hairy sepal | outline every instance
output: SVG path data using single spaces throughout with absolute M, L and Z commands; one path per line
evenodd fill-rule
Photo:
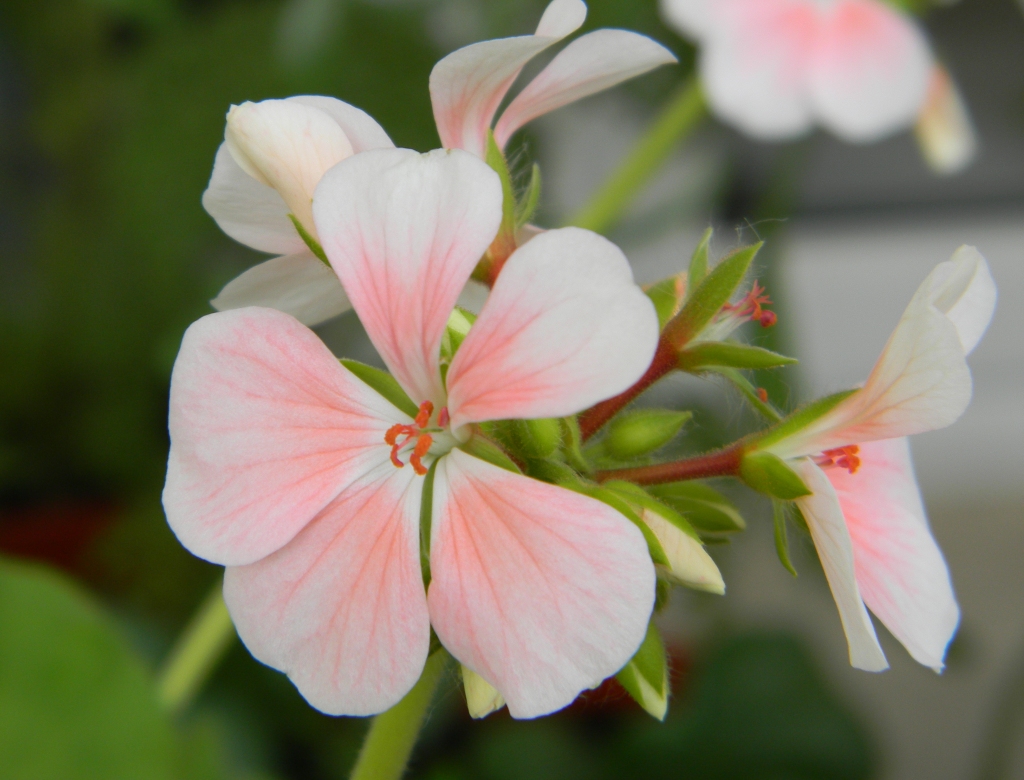
M 692 293 L 699 287 L 708 274 L 710 241 L 713 235 L 713 228 L 709 226 L 704 233 L 691 258 L 687 275 L 688 287 L 687 298 L 691 297 Z
M 636 654 L 615 677 L 630 695 L 646 712 L 662 722 L 667 714 L 669 692 L 670 694 L 668 659 L 659 633 L 652 620 L 649 626 L 645 638 Z
M 666 325 L 681 309 L 688 286 L 687 275 L 683 272 L 645 287 L 644 292 L 653 303 L 659 318 L 659 328 L 663 329 Z
M 773 500 L 774 537 L 777 554 L 781 563 L 794 577 L 798 576 L 795 568 L 791 562 L 787 529 L 787 509 L 785 503 L 777 500 Z
M 605 436 L 599 446 L 606 455 L 618 460 L 629 460 L 649 453 L 659 449 L 670 442 L 692 418 L 692 412 L 681 412 L 669 410 L 645 409 L 635 411 L 616 417 L 609 425 Z
M 777 499 L 790 500 L 811 495 L 811 491 L 796 472 L 779 457 L 769 452 L 755 452 L 744 455 L 740 464 L 740 476 L 747 485 L 757 491 Z
M 656 565 L 667 567 L 671 564 L 659 541 L 655 535 L 630 504 L 630 502 L 618 493 L 605 487 L 586 483 L 578 480 L 574 482 L 561 482 L 562 486 L 591 497 L 613 508 L 640 529 L 647 543 L 652 562 Z
M 517 204 L 515 212 L 515 223 L 517 231 L 527 225 L 536 213 L 539 203 L 541 192 L 541 175 L 539 165 L 535 163 L 531 170 L 531 176 L 525 192 Z
M 746 524 L 738 509 L 727 499 L 712 488 L 697 482 L 687 481 L 648 486 L 647 491 L 662 503 L 670 507 L 685 517 L 689 524 L 699 532 L 712 533 L 732 533 L 745 530 Z
M 855 393 L 860 391 L 856 390 L 843 391 L 817 400 L 797 410 L 774 426 L 755 438 L 752 444 L 752 449 L 763 450 L 799 432 L 829 412 L 839 404 Z
M 679 369 L 692 372 L 712 367 L 722 367 L 753 370 L 774 368 L 797 363 L 797 360 L 759 347 L 732 342 L 702 342 L 680 352 L 678 360 Z

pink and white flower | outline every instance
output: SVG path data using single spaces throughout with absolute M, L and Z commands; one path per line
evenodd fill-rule
M 430 89 L 435 119 L 442 144 L 446 148 L 466 150 L 482 158 L 486 151 L 487 136 L 500 104 L 522 69 L 531 59 L 577 30 L 585 20 L 588 9 L 582 0 L 553 0 L 547 7 L 534 34 L 479 42 L 457 50 L 437 63 L 430 76 Z M 493 128 L 498 146 L 503 149 L 513 134 L 532 119 L 676 60 L 672 53 L 648 37 L 624 30 L 601 29 L 580 37 L 565 48 L 511 101 Z
M 188 330 L 172 376 L 170 426 L 172 445 L 163 500 L 171 527 L 185 546 L 199 556 L 226 565 L 225 598 L 240 635 L 256 658 L 287 673 L 310 703 L 328 713 L 365 715 L 389 709 L 415 684 L 427 657 L 431 630 L 464 666 L 498 691 L 514 717 L 535 717 L 558 709 L 624 666 L 643 640 L 654 602 L 655 574 L 642 534 L 629 521 L 597 500 L 493 466 L 466 451 L 480 421 L 565 416 L 621 391 L 641 376 L 653 356 L 658 336 L 657 316 L 618 248 L 595 234 L 570 227 L 541 234 L 512 254 L 473 327 L 443 375 L 439 348 L 456 298 L 499 227 L 503 205 L 499 177 L 482 162 L 462 151 L 379 150 L 353 156 L 328 171 L 314 193 L 313 217 L 324 249 L 386 366 L 419 409 L 400 410 L 338 362 L 313 333 L 285 313 L 253 307 L 209 315 Z M 429 533 L 429 587 L 421 567 L 421 511 L 428 468 L 433 470 Z
M 852 666 L 876 672 L 888 668 L 865 604 L 920 663 L 941 672 L 946 648 L 958 625 L 959 612 L 944 559 L 930 531 L 911 463 L 907 436 L 948 426 L 964 413 L 972 394 L 972 379 L 966 360 L 988 327 L 996 303 L 996 287 L 983 257 L 972 247 L 961 247 L 950 261 L 939 264 L 918 289 L 863 387 L 854 392 L 810 424 L 792 433 L 768 434 L 756 447 L 790 461 L 813 495 L 796 499 L 810 530 L 840 614 L 849 645 Z
M 211 303 L 218 311 L 260 305 L 288 312 L 307 325 L 316 325 L 351 308 L 334 272 L 312 252 L 298 227 L 316 242 L 317 234 L 312 215 L 312 198 L 315 187 L 329 167 L 361 151 L 394 147 L 384 130 L 364 112 L 332 97 L 298 96 L 233 106 L 228 114 L 224 142 L 218 150 L 210 182 L 203 196 L 203 206 L 229 236 L 253 249 L 279 255 L 246 271 L 227 285 Z
M 661 0 L 665 20 L 700 43 L 700 74 L 709 104 L 717 115 L 757 139 L 778 140 L 799 136 L 819 124 L 850 143 L 868 143 L 912 126 L 929 106 L 929 91 L 935 89 L 943 70 L 937 65 L 925 36 L 916 22 L 881 0 Z M 969 121 L 946 122 L 941 130 L 935 125 L 952 117 L 932 109 L 931 134 L 921 138 L 929 143 L 944 137 L 944 149 L 925 147 L 926 157 L 946 173 L 969 163 L 973 136 Z M 948 156 L 950 133 L 968 134 L 957 143 L 960 155 Z M 963 110 L 955 119 L 966 120 Z

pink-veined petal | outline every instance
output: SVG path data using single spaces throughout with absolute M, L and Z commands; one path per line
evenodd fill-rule
M 354 154 L 380 148 L 393 148 L 394 144 L 380 125 L 367 113 L 351 105 L 332 97 L 312 95 L 303 95 L 287 98 L 286 100 L 315 108 L 330 116 L 340 127 L 351 145 Z
M 875 0 L 840 0 L 833 5 L 820 11 L 822 19 L 809 64 L 809 81 L 816 114 L 823 124 L 844 140 L 857 143 L 871 142 L 891 133 L 912 126 L 926 99 L 933 61 L 926 39 L 916 24 L 886 3 Z
M 163 502 L 170 526 L 184 546 L 198 556 L 223 565 L 240 565 L 255 562 L 285 545 L 344 488 L 380 464 L 389 462 L 390 448 L 384 442 L 385 431 L 395 423 L 411 420 L 344 368 L 314 333 L 290 316 L 271 309 L 251 308 L 213 314 L 196 321 L 186 332 L 171 378 L 169 425 L 171 445 Z
M 455 449 L 439 461 L 435 477 L 431 546 L 431 581 L 428 598 L 431 621 L 442 643 L 461 662 L 499 690 L 514 717 L 530 719 L 567 706 L 579 693 L 618 671 L 632 656 L 643 640 L 653 605 L 655 574 L 641 533 L 630 522 L 604 504 L 570 491 L 502 470 Z
M 949 261 L 939 264 L 926 281 L 933 305 L 947 317 L 956 328 L 965 354 L 970 354 L 980 341 L 987 329 L 993 316 L 997 299 L 997 289 L 986 261 L 976 248 L 966 245 L 959 248 Z
M 705 39 L 700 54 L 700 71 L 708 102 L 716 114 L 753 137 L 770 140 L 794 137 L 811 129 L 813 118 L 807 84 L 807 68 L 820 23 L 818 7 L 803 0 L 756 0 L 742 3 L 736 2 L 715 11 L 717 19 L 712 31 Z
M 261 251 L 284 255 L 305 252 L 307 248 L 288 216 L 289 210 L 279 194 L 272 188 L 256 180 L 241 168 L 224 143 L 218 148 L 210 181 L 202 197 L 202 205 L 227 235 L 245 245 Z
M 460 150 L 437 150 L 425 155 L 398 149 L 369 151 L 352 157 L 329 171 L 315 192 L 314 215 L 324 249 L 365 329 L 393 375 L 418 404 L 430 400 L 438 410 L 445 401 L 439 368 L 439 349 L 447 320 L 469 276 L 497 232 L 502 212 L 502 193 L 499 178 L 485 163 Z
M 828 478 L 819 467 L 809 460 L 805 459 L 792 464 L 813 494 L 796 501 L 806 521 L 837 607 L 848 642 L 851 666 L 868 671 L 883 671 L 888 665 L 858 588 L 855 572 L 854 552 L 849 531 L 843 517 L 838 498 Z
M 968 108 L 955 83 L 946 68 L 936 64 L 933 69 L 927 98 L 914 127 L 919 146 L 928 165 L 939 175 L 951 175 L 963 171 L 975 158 L 978 148 L 978 140 Z
M 583 36 L 572 42 L 553 59 L 551 63 L 520 92 L 503 113 L 495 128 L 496 142 L 503 149 L 511 136 L 521 127 L 533 119 L 568 104 L 609 88 L 663 65 L 676 62 L 675 56 L 660 44 L 645 36 L 624 30 L 602 29 Z
M 275 309 L 291 315 L 307 326 L 314 326 L 341 314 L 351 308 L 337 275 L 317 257 L 308 252 L 274 258 L 252 267 L 228 283 L 211 302 L 212 306 L 220 311 L 256 306 Z
M 835 490 L 852 540 L 857 584 L 866 604 L 917 661 L 938 671 L 942 671 L 946 649 L 959 623 L 959 612 L 945 561 L 930 531 L 914 474 L 907 439 L 901 438 L 868 443 L 860 447 L 860 468 L 853 474 L 842 468 L 829 468 L 824 471 Z
M 462 149 L 482 158 L 485 154 L 487 134 L 499 105 L 524 65 L 537 54 L 576 30 L 585 20 L 587 6 L 580 0 L 553 0 L 547 8 L 538 26 L 536 34 L 479 42 L 457 50 L 437 63 L 430 74 L 429 84 L 434 116 L 442 144 L 447 149 Z
M 658 319 L 652 304 L 634 282 L 628 261 L 616 246 L 599 235 L 576 227 L 542 232 L 508 259 L 477 319 L 448 369 L 448 404 L 453 430 L 466 423 L 509 418 L 543 418 L 570 415 L 619 393 L 631 386 L 649 366 L 658 341 Z
M 335 715 L 370 715 L 386 710 L 398 702 L 416 683 L 428 654 L 430 629 L 419 555 L 419 513 L 423 480 L 409 468 L 397 469 L 387 462 L 347 488 L 283 548 L 254 564 L 226 569 L 224 597 L 240 637 L 256 659 L 286 673 L 309 703 L 321 711 Z
M 344 131 L 334 118 L 318 108 L 291 100 L 266 100 L 258 103 L 247 102 L 233 107 L 228 114 L 225 142 L 236 163 L 249 175 L 278 192 L 289 210 L 309 233 L 315 234 L 311 210 L 312 193 L 323 175 L 329 168 L 353 154 L 353 148 Z

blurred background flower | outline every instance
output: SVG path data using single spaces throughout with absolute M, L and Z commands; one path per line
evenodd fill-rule
M 168 530 L 159 501 L 167 454 L 167 382 L 182 333 L 227 282 L 263 258 L 224 236 L 200 205 L 230 105 L 301 93 L 333 95 L 370 113 L 398 145 L 425 151 L 439 145 L 427 87 L 430 69 L 445 53 L 475 40 L 530 32 L 545 6 L 544 0 L 127 0 L 6 0 L 0 14 L 0 572 L 0 775 L 24 780 L 99 778 L 333 778 L 345 776 L 363 735 L 364 720 L 328 718 L 310 709 L 282 675 L 260 666 L 236 644 L 191 712 L 173 719 L 158 710 L 152 672 L 221 571 L 184 553 Z M 964 0 L 923 18 L 933 49 L 958 86 L 976 127 L 979 154 L 962 174 L 940 179 L 923 163 L 909 131 L 873 145 L 851 146 L 820 132 L 788 144 L 758 143 L 712 121 L 678 152 L 612 233 L 645 283 L 679 271 L 710 221 L 719 228 L 713 255 L 756 234 L 771 238 L 761 274 L 780 314 L 780 325 L 762 335 L 796 352 L 803 364 L 763 383 L 781 404 L 852 385 L 864 377 L 920 278 L 962 243 L 975 244 L 989 260 L 1003 299 L 990 333 L 971 358 L 976 402 L 958 426 L 914 440 L 914 456 L 934 532 L 949 562 L 964 620 L 942 678 L 918 667 L 883 629 L 878 633 L 894 669 L 877 677 L 848 668 L 842 630 L 810 542 L 794 546 L 797 582 L 775 561 L 769 510 L 747 493 L 733 492 L 750 521 L 747 535 L 712 552 L 730 588 L 726 599 L 678 589 L 660 623 L 673 653 L 673 697 L 666 725 L 655 723 L 610 682 L 554 718 L 514 725 L 505 713 L 471 724 L 455 674 L 446 682 L 415 756 L 411 776 L 439 780 L 466 778 L 998 778 L 1024 775 L 1024 521 L 1020 465 L 1024 460 L 1024 317 L 1014 303 L 1024 292 L 1024 17 L 1014 0 Z M 664 102 L 693 71 L 694 49 L 661 21 L 656 0 L 592 0 L 584 32 L 606 26 L 637 30 L 668 46 L 682 62 L 539 119 L 510 141 L 514 174 L 538 158 L 545 174 L 539 225 L 560 225 L 599 186 Z M 747 424 L 739 404 L 716 385 L 678 378 L 658 387 L 651 401 L 696 412 L 692 446 L 710 446 Z M 345 314 L 317 331 L 339 355 L 377 361 L 355 318 Z

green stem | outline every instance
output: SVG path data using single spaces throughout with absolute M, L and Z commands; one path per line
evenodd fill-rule
M 696 77 L 691 77 L 668 103 L 650 128 L 620 165 L 568 224 L 603 233 L 613 226 L 623 214 L 624 210 L 671 153 L 678 141 L 691 133 L 707 113 L 704 97 Z
M 217 584 L 203 602 L 172 649 L 170 654 L 159 673 L 157 681 L 158 698 L 162 706 L 173 714 L 179 713 L 189 705 L 225 653 L 236 634 L 223 597 L 223 580 L 218 580 Z
M 436 687 L 444 670 L 449 656 L 445 650 L 439 650 L 428 659 L 420 679 L 408 694 L 392 708 L 376 716 L 371 723 L 355 766 L 349 780 L 399 780 L 403 775 Z

